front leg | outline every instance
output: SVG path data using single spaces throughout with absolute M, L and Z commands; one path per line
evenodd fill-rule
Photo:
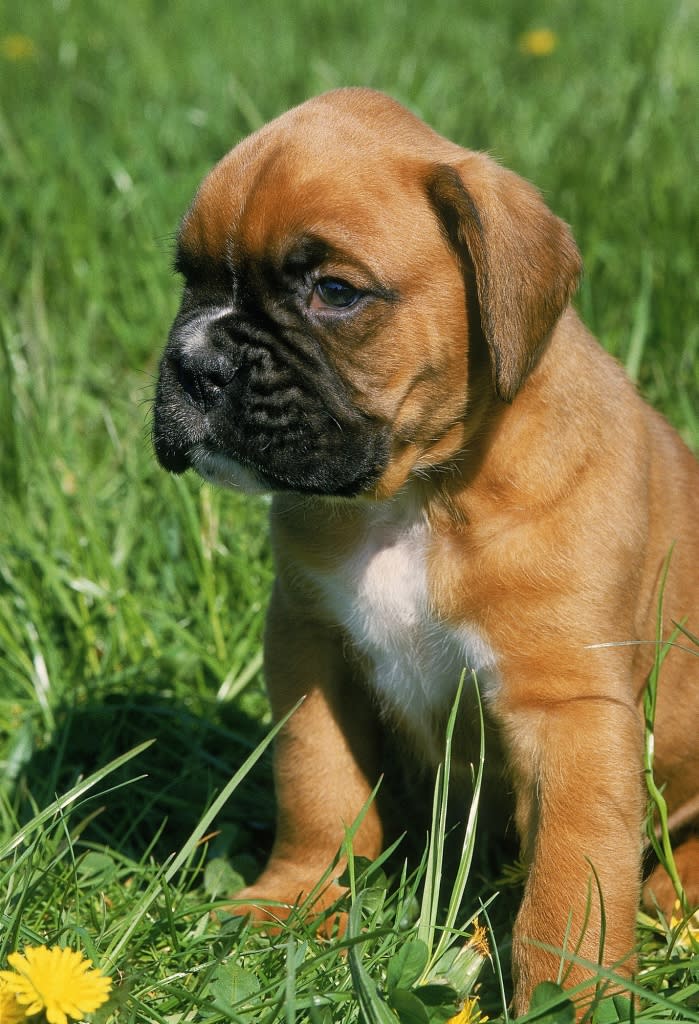
M 544 943 L 593 962 L 601 961 L 627 975 L 633 969 L 634 923 L 639 900 L 642 814 L 641 759 L 641 727 L 635 707 L 618 699 L 583 694 L 569 699 L 529 702 L 505 715 L 505 728 L 516 791 L 518 828 L 530 869 L 513 937 L 514 1010 L 518 1015 L 527 1009 L 532 991 L 539 982 L 558 978 L 561 956 L 545 951 L 536 943 Z M 568 987 L 592 978 L 592 973 L 564 958 L 562 977 Z M 589 1000 L 593 993 L 591 986 L 582 998 Z
M 255 916 L 264 919 L 286 917 L 290 909 L 308 896 L 330 864 L 345 838 L 345 829 L 353 824 L 369 797 L 377 777 L 378 725 L 366 694 L 356 680 L 344 656 L 341 636 L 334 630 L 307 620 L 277 586 L 271 602 L 265 638 L 265 674 L 275 720 L 284 716 L 301 697 L 305 698 L 276 738 L 274 753 L 274 774 L 277 805 L 276 837 L 268 865 L 255 883 L 236 896 L 258 906 L 250 908 Z M 382 827 L 375 804 L 370 805 L 352 842 L 354 853 L 374 859 L 381 849 Z M 315 902 L 316 911 L 332 903 L 342 892 L 331 883 Z M 280 901 L 287 906 L 262 909 L 268 901 Z

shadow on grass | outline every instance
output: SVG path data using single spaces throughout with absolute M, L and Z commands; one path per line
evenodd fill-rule
M 162 861 L 182 847 L 205 809 L 264 736 L 267 728 L 233 707 L 212 702 L 211 715 L 199 716 L 155 686 L 107 694 L 104 699 L 76 707 L 61 707 L 56 713 L 56 727 L 50 744 L 35 752 L 24 766 L 18 784 L 22 821 L 32 817 L 36 806 L 43 807 L 91 773 L 145 741 L 154 739 L 153 745 L 106 778 L 80 810 L 71 816 L 70 828 L 85 842 L 107 846 L 138 862 L 145 854 Z M 214 823 L 209 856 L 226 856 L 247 880 L 253 878 L 265 860 L 273 837 L 274 804 L 270 754 L 266 754 L 241 784 Z
M 33 817 L 36 807 L 45 807 L 79 781 L 145 741 L 155 739 L 154 744 L 105 779 L 70 817 L 70 832 L 82 844 L 104 846 L 135 861 L 152 857 L 161 863 L 181 849 L 207 807 L 266 734 L 267 728 L 235 707 L 213 701 L 206 715 L 196 714 L 154 685 L 107 693 L 103 699 L 75 707 L 63 706 L 56 713 L 56 726 L 50 744 L 32 754 L 16 784 L 23 822 Z M 222 855 L 247 882 L 253 881 L 267 860 L 274 834 L 274 800 L 270 751 L 266 752 L 235 792 L 212 826 L 213 835 L 207 842 L 207 860 Z M 380 809 L 387 827 L 386 844 L 405 832 L 404 838 L 385 867 L 395 885 L 406 861 L 411 870 L 420 864 L 431 816 L 433 779 L 429 773 L 406 771 L 389 740 L 382 760 L 389 767 L 379 793 Z M 517 854 L 511 840 L 490 836 L 483 828 L 476 849 L 462 915 L 463 920 L 494 893 L 501 868 Z M 445 901 L 459 861 L 467 802 L 453 799 L 445 852 L 443 897 Z M 488 908 L 507 976 L 509 966 L 509 936 L 517 901 L 517 889 L 508 889 Z M 498 1012 L 499 990 L 495 974 L 487 968 L 482 973 L 482 1005 L 490 1012 Z

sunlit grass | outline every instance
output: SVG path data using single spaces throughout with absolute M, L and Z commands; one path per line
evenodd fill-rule
M 149 415 L 157 361 L 179 294 L 170 266 L 173 234 L 203 172 L 244 134 L 309 94 L 349 82 L 385 88 L 459 143 L 485 149 L 538 184 L 556 212 L 571 223 L 587 268 L 577 303 L 588 324 L 694 446 L 699 446 L 699 297 L 695 285 L 698 224 L 696 6 L 688 2 L 611 4 L 457 2 L 326 5 L 317 0 L 238 5 L 51 0 L 8 7 L 0 24 L 0 818 L 0 968 L 13 949 L 62 943 L 81 950 L 114 978 L 114 995 L 105 1012 L 120 1021 L 293 1021 L 326 1024 L 361 1021 L 356 978 L 364 971 L 382 1001 L 414 995 L 420 942 L 449 910 L 448 880 L 437 899 L 433 866 L 414 837 L 379 866 L 355 865 L 357 955 L 347 956 L 349 939 L 321 940 L 311 923 L 295 918 L 281 936 L 263 936 L 224 910 L 229 892 L 255 876 L 269 848 L 274 807 L 267 751 L 243 779 L 235 774 L 262 742 L 270 724 L 259 671 L 262 619 L 272 572 L 265 534 L 265 504 L 168 477 L 156 467 L 150 450 Z M 697 947 L 677 939 L 682 922 L 664 928 L 642 919 L 639 982 L 647 996 L 636 1011 L 649 1020 L 672 1017 L 699 1020 Z M 499 890 L 480 920 L 492 922 L 491 954 L 480 973 L 482 1005 L 492 1018 L 505 1013 L 509 930 L 518 895 L 516 871 L 496 870 L 512 885 L 497 886 L 477 842 L 461 909 L 451 922 L 457 930 Z M 208 813 L 227 786 L 230 797 L 210 822 Z

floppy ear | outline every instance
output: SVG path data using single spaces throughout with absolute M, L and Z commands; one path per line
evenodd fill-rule
M 456 165 L 440 164 L 433 168 L 427 179 L 427 192 L 444 230 L 461 263 L 465 275 L 474 273 L 482 330 L 490 352 L 495 389 L 501 399 L 511 401 L 538 360 L 552 330 L 574 292 L 581 269 L 580 257 L 567 225 L 552 214 L 534 187 L 481 153 L 471 153 Z

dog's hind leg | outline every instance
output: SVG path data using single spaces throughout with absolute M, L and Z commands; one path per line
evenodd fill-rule
M 694 835 L 678 846 L 674 853 L 674 858 L 678 873 L 684 889 L 689 909 L 699 908 L 699 835 Z M 657 906 L 669 921 L 672 914 L 677 897 L 672 881 L 663 866 L 657 865 L 643 886 L 643 905 L 649 911 L 654 911 Z

